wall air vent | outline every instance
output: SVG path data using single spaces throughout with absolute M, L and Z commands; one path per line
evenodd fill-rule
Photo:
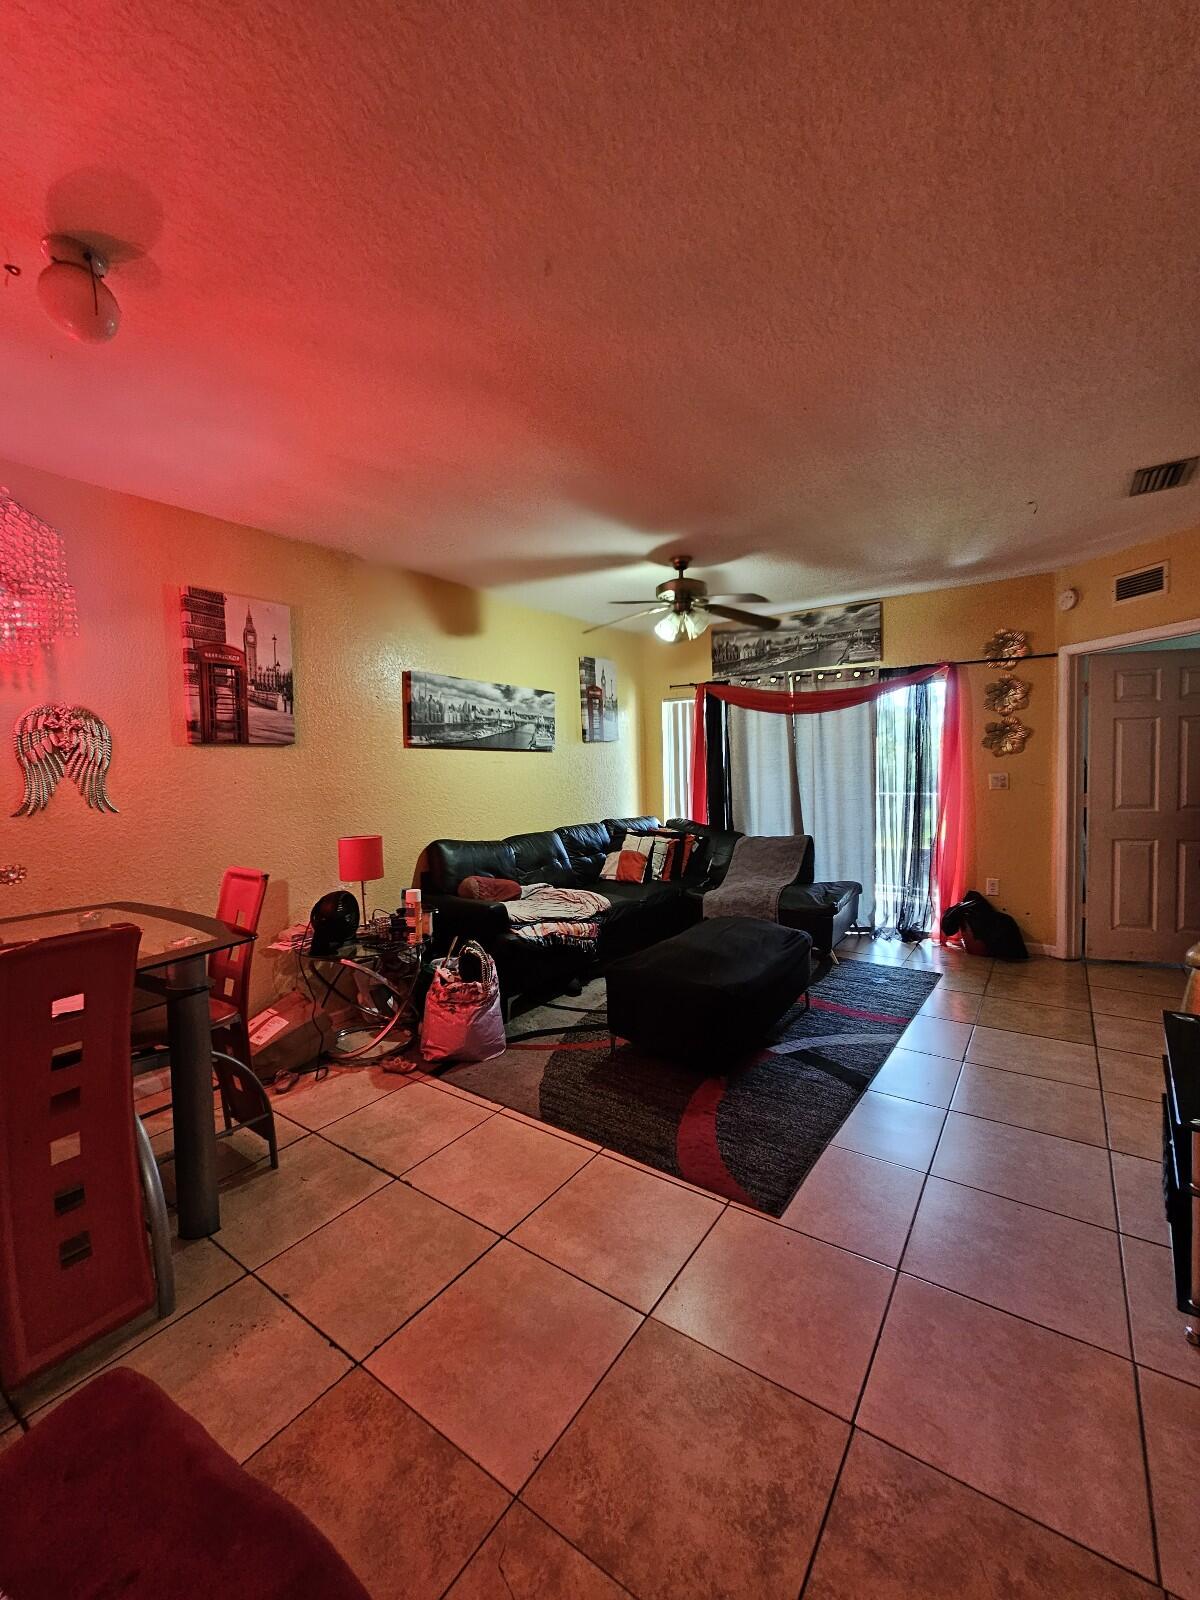
M 1152 493 L 1184 485 L 1191 479 L 1199 458 L 1195 456 L 1138 469 L 1133 473 L 1129 491 L 1130 496 Z
M 1166 592 L 1168 587 L 1168 568 L 1165 562 L 1142 569 L 1118 575 L 1113 580 L 1113 603 L 1120 603 Z

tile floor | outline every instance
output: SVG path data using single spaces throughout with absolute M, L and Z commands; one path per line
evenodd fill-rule
M 1200 1598 L 1196 1463 L 1200 1449 L 1200 1352 L 1186 1345 L 1174 1310 L 1159 1190 L 1155 1008 L 1179 992 L 1174 974 L 1041 961 L 1008 968 L 936 950 L 861 945 L 842 954 L 939 969 L 944 979 L 779 1221 L 761 1216 L 434 1081 L 366 1069 L 303 1084 L 277 1102 L 288 1144 L 273 1175 L 246 1134 L 225 1152 L 221 1233 L 177 1248 L 180 1309 L 169 1324 L 138 1323 L 0 1404 L 0 1450 L 62 1394 L 114 1360 L 153 1375 L 255 1474 L 297 1502 L 339 1546 L 377 1600 L 798 1600 L 992 1600 Z

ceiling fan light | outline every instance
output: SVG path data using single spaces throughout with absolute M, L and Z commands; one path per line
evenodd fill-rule
M 672 611 L 663 616 L 654 626 L 654 632 L 659 639 L 667 643 L 677 643 L 687 636 L 685 632 L 685 618 L 683 614 Z
M 700 637 L 710 624 L 710 618 L 706 610 L 693 610 L 683 614 L 682 619 L 684 636 L 690 641 Z
M 38 279 L 38 296 L 47 315 L 70 336 L 81 342 L 106 342 L 114 337 L 120 325 L 120 306 L 102 280 L 107 270 L 107 261 L 77 241 L 62 235 L 50 235 L 43 242 L 43 250 L 50 262 Z

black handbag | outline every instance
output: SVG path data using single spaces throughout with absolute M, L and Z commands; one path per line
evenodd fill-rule
M 996 959 L 1019 961 L 1028 959 L 1028 952 L 1018 925 L 1013 917 L 994 908 L 986 898 L 974 890 L 969 890 L 962 901 L 946 910 L 941 919 L 941 931 L 948 937 L 962 935 L 968 950 L 974 945 L 981 948 L 971 953 L 981 953 Z

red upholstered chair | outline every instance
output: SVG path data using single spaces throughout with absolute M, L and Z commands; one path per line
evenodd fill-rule
M 66 1600 L 70 1597 L 121 1595 L 121 1600 L 167 1600 L 196 1595 L 221 1600 L 370 1600 L 367 1592 L 324 1536 L 298 1509 L 246 1472 L 150 1380 L 126 1368 L 114 1368 L 81 1387 L 0 1454 L 0 1591 L 16 1600 Z
M 173 1310 L 174 1291 L 169 1232 L 161 1185 L 146 1136 L 130 1107 L 128 1038 L 139 929 L 125 924 L 0 948 L 0 1012 L 4 1029 L 4 1053 L 0 1071 L 0 1384 L 11 1389 L 158 1303 L 161 1315 Z M 153 1264 L 147 1241 L 148 1215 L 154 1238 Z

